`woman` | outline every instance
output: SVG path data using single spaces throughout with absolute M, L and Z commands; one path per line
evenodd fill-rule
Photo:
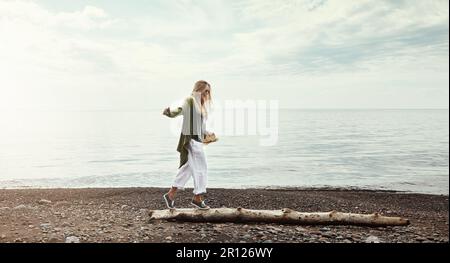
M 214 133 L 207 132 L 205 124 L 208 112 L 207 108 L 211 101 L 211 87 L 208 82 L 201 80 L 196 82 L 191 96 L 185 99 L 183 106 L 176 109 L 165 108 L 163 114 L 172 118 L 183 115 L 183 125 L 177 149 L 180 153 L 180 164 L 178 173 L 172 186 L 168 193 L 164 194 L 163 197 L 168 208 L 175 209 L 174 202 L 175 196 L 178 189 L 183 189 L 189 178 L 192 176 L 194 181 L 194 195 L 191 202 L 192 205 L 199 209 L 209 209 L 202 196 L 206 193 L 207 177 L 207 168 L 206 157 L 203 148 L 203 143 L 207 143 L 205 139 L 215 137 Z

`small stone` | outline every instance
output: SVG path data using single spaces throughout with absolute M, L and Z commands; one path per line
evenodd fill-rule
M 37 202 L 42 205 L 48 204 L 51 204 L 52 202 L 52 201 L 44 199 L 42 199 Z
M 51 224 L 49 223 L 44 223 L 39 225 L 41 226 L 39 227 L 46 229 L 46 228 L 50 228 L 51 226 Z
M 59 206 L 60 205 L 68 205 L 71 203 L 67 201 L 59 201 L 55 204 Z
M 164 239 L 170 241 L 173 239 L 171 238 L 173 237 L 169 236 Z
M 67 238 L 66 236 L 65 243 L 80 243 L 80 239 L 78 237 L 74 236 L 68 236 Z
M 324 237 L 327 238 L 331 238 L 332 237 L 332 233 L 330 232 L 325 232 L 321 234 L 323 238 Z
M 246 239 L 250 239 L 252 237 L 250 236 L 252 235 L 246 234 L 242 237 Z
M 58 235 L 53 234 L 51 235 L 50 236 L 48 242 L 51 243 L 58 243 L 62 241 L 62 237 Z
M 267 240 L 263 241 L 263 243 L 273 243 L 273 241 L 271 240 Z
M 374 236 L 370 236 L 366 238 L 365 241 L 367 243 L 380 243 L 380 239 L 378 237 Z
M 28 207 L 22 204 L 20 205 L 19 205 L 13 208 L 16 210 L 22 209 L 26 209 Z
M 8 210 L 11 208 L 9 207 L 0 207 L 0 211 Z
M 271 226 L 273 227 L 269 227 L 275 231 L 280 232 L 283 230 L 281 228 L 275 227 Z
M 3 233 L 0 237 L 1 239 L 5 239 L 6 237 L 5 233 L 4 235 Z
M 128 208 L 128 205 L 122 205 L 121 208 L 122 210 Z

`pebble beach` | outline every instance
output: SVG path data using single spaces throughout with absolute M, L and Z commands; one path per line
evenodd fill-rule
M 159 221 L 150 223 L 148 213 L 152 209 L 166 209 L 162 196 L 168 189 L 159 188 L 95 188 L 90 189 L 0 189 L 0 243 L 35 243 L 95 243 L 99 242 L 144 243 L 186 242 L 191 243 L 321 243 L 434 243 L 449 242 L 448 195 L 431 195 L 400 192 L 345 189 L 210 189 L 206 197 L 208 204 L 212 207 L 242 207 L 252 209 L 280 209 L 285 207 L 304 212 L 315 212 L 336 211 L 368 214 L 376 212 L 388 216 L 400 216 L 410 220 L 411 225 L 398 227 L 377 227 L 322 225 L 317 226 L 301 225 L 222 223 L 196 223 Z M 179 192 L 176 201 L 176 207 L 188 207 L 191 196 L 191 188 Z

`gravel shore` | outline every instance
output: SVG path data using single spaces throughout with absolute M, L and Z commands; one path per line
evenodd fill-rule
M 252 209 L 280 209 L 286 207 L 299 211 L 308 212 L 329 211 L 334 210 L 343 212 L 370 213 L 376 212 L 389 216 L 400 216 L 410 219 L 411 225 L 403 227 L 316 226 L 283 225 L 275 224 L 232 224 L 160 222 L 149 223 L 148 216 L 149 209 L 166 209 L 161 196 L 168 189 L 156 188 L 110 188 L 108 189 L 36 189 L 0 190 L 0 242 L 134 242 L 266 242 L 323 242 L 327 243 L 382 242 L 449 242 L 449 203 L 447 195 L 430 195 L 381 191 L 352 190 L 348 189 L 210 189 L 207 198 L 209 205 L 213 207 L 242 207 Z M 191 196 L 191 189 L 179 192 L 176 202 L 177 207 L 188 207 Z

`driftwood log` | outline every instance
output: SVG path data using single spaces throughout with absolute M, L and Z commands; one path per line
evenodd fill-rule
M 213 208 L 208 210 L 190 209 L 156 210 L 149 211 L 150 221 L 159 220 L 168 220 L 194 222 L 231 222 L 235 223 L 250 222 L 278 223 L 283 224 L 316 225 L 353 225 L 376 226 L 404 226 L 409 224 L 409 220 L 401 217 L 388 217 L 377 214 L 379 213 L 369 214 L 365 214 L 345 213 L 333 211 L 329 212 L 298 212 L 287 208 L 280 210 L 253 210 L 241 208 Z

